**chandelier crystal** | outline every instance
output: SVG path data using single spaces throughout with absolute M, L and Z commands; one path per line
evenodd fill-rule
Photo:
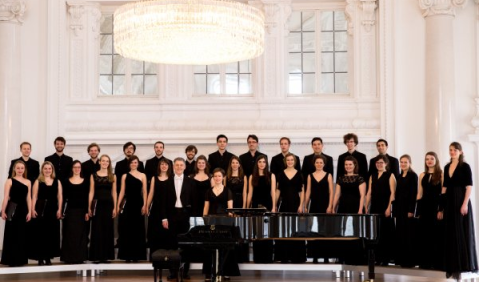
M 116 10 L 114 16 L 114 39 L 116 52 L 125 57 L 143 61 L 168 64 L 206 65 L 247 60 L 261 55 L 264 49 L 264 14 L 259 9 L 235 1 L 223 0 L 143 0 L 123 5 Z

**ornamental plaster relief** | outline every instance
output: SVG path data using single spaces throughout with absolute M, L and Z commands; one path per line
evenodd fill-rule
M 467 4 L 468 0 L 419 0 L 419 4 L 420 8 L 424 10 L 423 15 L 425 17 L 437 15 L 446 15 L 455 16 L 455 7 L 463 7 Z
M 367 32 L 369 33 L 374 25 L 375 25 L 376 20 L 375 19 L 375 11 L 377 7 L 376 0 L 361 0 L 361 4 L 360 6 L 362 10 L 362 18 L 361 22 Z
M 24 16 L 26 9 L 25 1 L 21 0 L 0 0 L 0 23 L 13 23 L 22 24 L 24 20 Z

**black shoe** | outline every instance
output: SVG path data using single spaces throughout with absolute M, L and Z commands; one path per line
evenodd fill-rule
M 46 259 L 45 262 L 46 265 L 52 265 L 52 263 L 50 259 Z
M 45 262 L 42 260 L 38 260 L 38 265 L 40 266 L 45 265 Z

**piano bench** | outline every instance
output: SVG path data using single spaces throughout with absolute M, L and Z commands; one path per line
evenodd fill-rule
M 180 251 L 178 250 L 171 250 L 159 249 L 152 254 L 152 263 L 154 270 L 154 282 L 156 282 L 159 274 L 159 282 L 162 282 L 162 269 L 170 269 L 177 272 L 177 281 L 183 281 L 183 273 L 184 263 L 182 263 Z

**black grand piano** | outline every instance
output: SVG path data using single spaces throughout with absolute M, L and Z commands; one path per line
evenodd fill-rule
M 222 248 L 222 244 L 232 246 L 236 241 L 243 240 L 247 242 L 270 241 L 312 241 L 334 243 L 338 245 L 347 244 L 353 242 L 358 246 L 362 246 L 363 250 L 367 252 L 368 274 L 370 280 L 375 278 L 374 268 L 375 258 L 374 249 L 377 244 L 379 234 L 380 215 L 336 214 L 307 214 L 285 213 L 271 213 L 263 211 L 248 211 L 241 209 L 237 212 L 233 208 L 230 212 L 236 213 L 235 217 L 217 216 L 210 216 L 202 218 L 194 217 L 190 219 L 191 230 L 179 238 L 179 245 L 203 245 L 209 248 Z M 207 237 L 203 240 L 198 234 L 202 233 L 208 236 L 212 236 L 211 232 L 207 233 L 198 230 L 211 230 L 213 225 L 215 230 L 220 226 L 235 226 L 237 231 L 223 234 L 231 238 L 220 238 L 219 234 L 213 235 L 217 237 L 213 241 Z M 345 253 L 338 253 L 335 257 L 342 257 Z M 337 248 L 341 252 L 345 252 L 345 249 Z M 189 233 L 193 234 L 194 241 Z

